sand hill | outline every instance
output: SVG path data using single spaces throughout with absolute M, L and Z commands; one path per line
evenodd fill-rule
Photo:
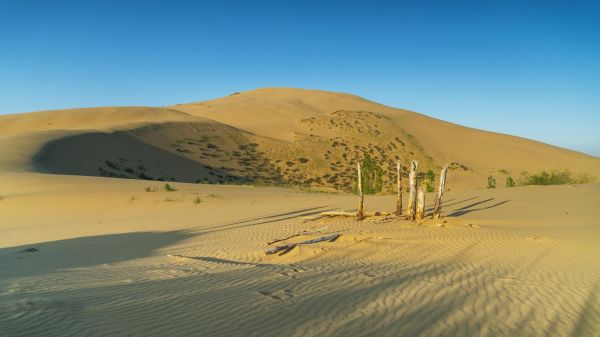
M 600 159 L 576 152 L 517 137 L 467 128 L 435 119 L 410 111 L 388 107 L 352 95 L 314 90 L 275 88 L 236 93 L 220 99 L 163 108 L 123 107 L 64 110 L 0 116 L 0 169 L 12 171 L 30 170 L 54 173 L 187 182 L 226 183 L 254 183 L 351 191 L 354 185 L 355 163 L 368 153 L 384 171 L 384 190 L 392 188 L 396 160 L 402 160 L 405 176 L 408 160 L 419 159 L 421 173 L 431 169 L 437 173 L 443 164 L 452 164 L 455 188 L 485 187 L 487 175 L 494 174 L 501 180 L 508 175 L 516 177 L 524 170 L 534 172 L 544 169 L 565 169 L 597 175 L 600 171 Z
M 598 337 L 600 330 L 600 183 L 485 189 L 486 176 L 559 168 L 599 175 L 600 159 L 521 138 L 466 128 L 408 111 L 386 107 L 348 94 L 292 89 L 260 89 L 211 101 L 159 108 L 125 107 L 64 110 L 0 116 L 0 337 L 51 336 L 401 336 L 432 337 L 451 336 Z M 347 191 L 353 187 L 355 162 L 367 153 L 388 172 L 398 157 L 405 167 L 409 159 L 418 158 L 422 172 L 451 162 L 441 219 L 431 220 L 433 193 L 425 195 L 426 219 L 418 222 L 381 214 L 361 221 L 346 217 L 314 218 L 324 211 L 355 210 L 358 201 L 353 194 L 309 193 L 297 188 L 257 187 L 263 183 Z M 382 194 L 365 197 L 366 211 L 394 212 L 396 196 Z M 281 254 L 266 255 L 266 250 L 281 244 L 290 244 L 334 234 L 340 236 L 334 241 L 301 245 Z

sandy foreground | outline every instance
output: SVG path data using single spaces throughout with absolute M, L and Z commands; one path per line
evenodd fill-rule
M 0 173 L 0 336 L 93 336 L 97 335 L 184 336 L 600 336 L 600 184 L 447 192 L 445 200 L 444 219 L 417 224 L 394 219 L 358 222 L 344 217 L 304 222 L 302 217 L 328 210 L 351 210 L 357 205 L 353 196 L 309 193 L 286 189 L 173 183 L 177 192 L 163 191 L 159 182 L 25 173 Z M 306 230 L 320 230 L 322 234 L 297 237 L 287 243 L 339 232 L 343 235 L 337 241 L 301 246 L 284 255 L 265 256 L 268 241 Z M 395 196 L 375 196 L 366 198 L 367 210 L 393 211 Z M 146 193 L 147 186 L 158 190 Z M 433 196 L 427 195 L 429 208 Z

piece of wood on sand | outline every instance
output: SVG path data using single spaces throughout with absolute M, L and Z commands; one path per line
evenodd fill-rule
M 301 241 L 302 242 L 293 243 L 282 245 L 267 249 L 265 252 L 268 255 L 274 254 L 280 252 L 280 255 L 283 255 L 290 251 L 297 246 L 310 244 L 327 241 L 330 242 L 334 241 L 342 235 L 339 233 L 321 237 L 309 240 Z
M 422 188 L 419 188 L 418 190 L 416 206 L 416 211 L 415 216 L 416 220 L 422 220 L 424 217 L 425 196 L 424 192 Z
M 402 213 L 402 192 L 401 171 L 401 167 L 400 162 L 398 159 L 396 168 L 397 170 L 397 190 L 396 211 L 396 215 L 401 217 Z
M 359 199 L 358 208 L 356 214 L 356 218 L 359 222 L 360 221 L 364 219 L 364 197 L 362 189 L 362 181 L 361 162 L 357 163 L 358 183 L 358 193 Z
M 417 183 L 417 179 L 418 161 L 414 160 L 411 163 L 411 168 L 409 176 L 409 195 L 407 207 L 407 217 L 414 220 L 416 211 Z
M 441 171 L 440 176 L 440 180 L 438 189 L 436 197 L 433 211 L 432 215 L 433 219 L 437 219 L 440 217 L 441 213 L 442 203 L 443 199 L 443 195 L 445 188 L 446 179 L 448 167 L 448 165 L 445 165 Z

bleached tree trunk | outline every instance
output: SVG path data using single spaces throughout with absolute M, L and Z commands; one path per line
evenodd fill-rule
M 401 171 L 401 167 L 399 159 L 397 162 L 397 194 L 396 211 L 396 215 L 401 217 L 402 213 L 402 192 Z
M 357 163 L 358 183 L 358 193 L 359 199 L 358 208 L 356 214 L 357 220 L 359 221 L 364 219 L 364 209 L 363 211 L 364 203 L 364 198 L 362 188 L 362 181 L 361 166 L 361 162 Z
M 433 211 L 433 216 L 432 214 L 433 219 L 437 219 L 440 217 L 441 211 L 441 207 L 443 199 L 443 195 L 445 188 L 446 177 L 448 168 L 448 165 L 445 165 L 440 174 L 440 179 L 438 191 L 436 197 L 435 203 Z
M 416 220 L 422 220 L 424 217 L 425 196 L 424 192 L 422 188 L 419 188 L 418 191 L 416 206 L 416 217 L 415 215 Z
M 417 177 L 418 161 L 414 160 L 411 163 L 411 170 L 409 176 L 409 195 L 407 207 L 407 214 L 408 218 L 414 220 L 415 216 L 416 208 L 417 181 Z

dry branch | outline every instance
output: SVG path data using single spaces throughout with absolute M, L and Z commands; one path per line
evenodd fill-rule
M 402 193 L 401 172 L 401 167 L 399 159 L 397 162 L 397 192 L 396 211 L 396 215 L 401 217 L 402 213 Z
M 424 217 L 424 211 L 425 199 L 424 192 L 422 188 L 419 188 L 418 191 L 416 207 L 416 212 L 415 216 L 416 220 L 422 220 Z
M 407 217 L 414 220 L 416 211 L 417 183 L 417 179 L 418 161 L 414 160 L 411 163 L 411 170 L 409 176 L 409 196 L 407 208 Z
M 264 252 L 268 255 L 274 254 L 281 251 L 283 252 L 279 255 L 282 255 L 288 252 L 292 249 L 298 246 L 303 245 L 321 242 L 328 241 L 333 241 L 342 235 L 338 233 L 331 235 L 322 237 L 314 239 L 302 241 L 297 243 L 292 243 L 279 246 L 268 249 Z
M 448 167 L 448 165 L 447 165 L 441 170 L 440 177 L 440 181 L 437 195 L 436 196 L 435 205 L 433 211 L 433 216 L 432 214 L 433 219 L 438 219 L 440 216 L 441 212 L 441 208 L 443 197 L 443 193 L 445 189 L 445 185 Z
M 356 217 L 358 221 L 363 220 L 364 218 L 363 210 L 364 204 L 364 198 L 362 188 L 362 181 L 361 166 L 361 162 L 357 163 L 358 183 L 358 189 L 359 201 L 358 208 L 356 213 Z
M 304 230 L 300 232 L 293 234 L 290 235 L 284 238 L 274 239 L 266 244 L 270 245 L 274 243 L 283 241 L 296 237 L 300 236 L 317 234 L 322 233 L 322 230 L 327 228 L 328 227 L 323 227 L 319 229 L 314 231 L 310 231 Z

